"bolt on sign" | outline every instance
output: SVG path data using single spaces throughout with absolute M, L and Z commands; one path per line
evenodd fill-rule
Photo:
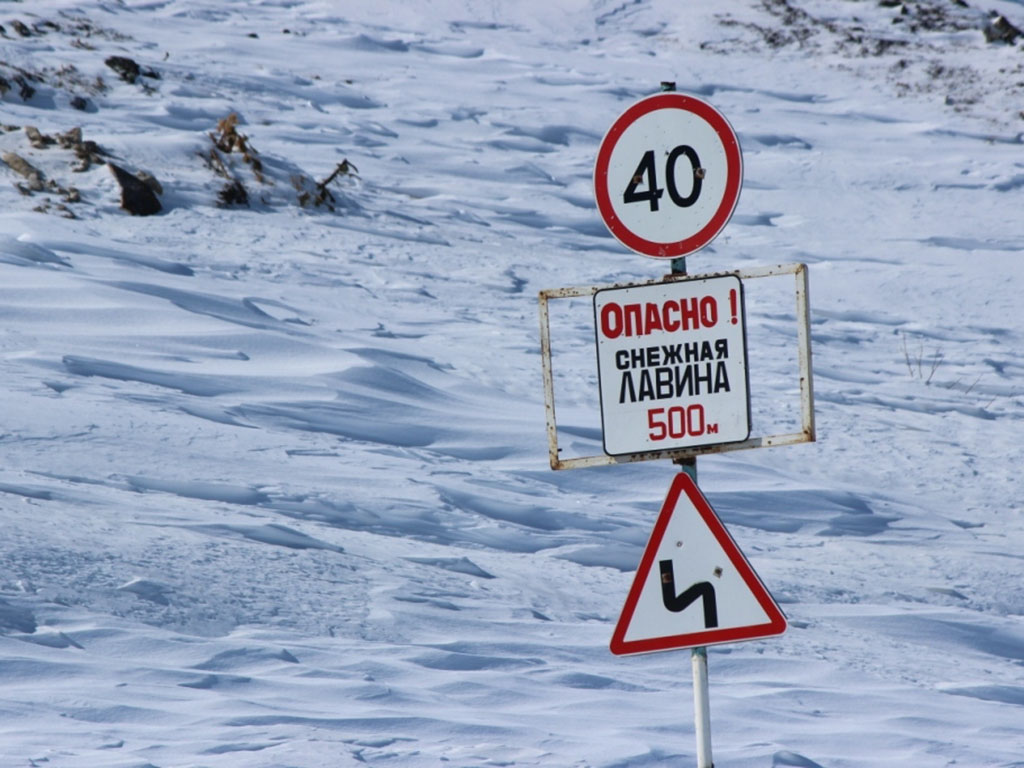
M 750 436 L 750 411 L 742 280 L 733 274 L 600 289 L 593 296 L 604 452 L 611 456 L 670 450 L 743 441 Z

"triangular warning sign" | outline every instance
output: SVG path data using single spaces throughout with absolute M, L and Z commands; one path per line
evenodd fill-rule
M 785 617 L 695 483 L 686 473 L 679 473 L 674 479 L 645 550 L 610 644 L 611 652 L 618 655 L 684 648 L 754 639 L 782 634 L 787 626 Z

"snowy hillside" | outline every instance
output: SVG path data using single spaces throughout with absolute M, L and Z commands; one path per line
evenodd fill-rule
M 548 466 L 536 296 L 543 289 L 659 278 L 667 265 L 626 251 L 605 229 L 593 200 L 592 169 L 600 138 L 623 109 L 669 80 L 726 114 L 743 146 L 744 186 L 735 215 L 717 241 L 687 261 L 691 274 L 799 262 L 809 265 L 818 442 L 700 458 L 699 484 L 790 620 L 782 637 L 715 647 L 709 653 L 715 765 L 724 767 L 1024 766 L 1024 498 L 1020 477 L 1024 423 L 1024 4 L 1016 0 L 722 0 L 697 4 L 662 0 L 384 0 L 25 0 L 0 4 L 0 768 L 316 768 L 329 766 L 623 768 L 696 764 L 688 651 L 615 658 L 607 646 L 652 525 L 677 468 L 665 461 L 556 472 Z M 567 451 L 601 453 L 591 304 L 565 301 L 556 326 L 558 409 Z M 783 290 L 747 307 L 756 427 L 794 396 L 785 359 L 796 343 L 792 297 Z M 150 216 L 128 214 L 112 164 L 125 176 Z

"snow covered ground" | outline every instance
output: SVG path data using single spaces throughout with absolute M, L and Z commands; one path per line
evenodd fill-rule
M 0 3 L 0 149 L 39 170 L 36 180 L 0 163 L 0 766 L 113 767 L 525 766 L 623 768 L 696 764 L 688 652 L 614 658 L 607 645 L 650 529 L 676 468 L 666 461 L 560 472 L 548 469 L 537 315 L 538 290 L 658 278 L 666 265 L 626 252 L 604 229 L 593 200 L 591 170 L 602 134 L 628 105 L 668 80 L 716 105 L 739 132 L 746 183 L 734 218 L 713 245 L 687 260 L 690 273 L 798 262 L 809 264 L 818 443 L 700 458 L 700 485 L 790 619 L 786 635 L 709 650 L 714 761 L 719 767 L 1024 766 L 1024 493 L 1019 479 L 1024 425 L 1024 38 L 999 43 L 993 11 L 1024 28 L 1024 4 L 1015 0 L 888 2 L 840 0 L 554 0 L 385 0 L 36 0 Z M 559 418 L 573 453 L 601 452 L 590 304 L 568 303 L 556 331 Z M 748 308 L 756 420 L 793 396 L 784 356 L 796 345 L 790 296 Z M 107 162 L 153 175 L 162 189 L 158 216 L 129 216 Z

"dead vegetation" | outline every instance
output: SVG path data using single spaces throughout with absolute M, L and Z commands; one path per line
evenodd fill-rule
M 209 133 L 212 146 L 201 156 L 208 168 L 225 181 L 217 193 L 217 199 L 219 207 L 250 206 L 254 197 L 237 172 L 247 169 L 257 184 L 264 187 L 274 187 L 274 180 L 266 173 L 263 161 L 247 135 L 239 131 L 240 119 L 237 113 L 232 113 L 217 122 L 216 130 Z M 301 207 L 324 208 L 334 213 L 340 201 L 329 187 L 343 177 L 357 177 L 359 171 L 347 159 L 343 159 L 325 179 L 317 181 L 302 173 L 290 173 L 289 180 L 296 193 L 296 202 Z M 237 171 L 232 161 L 235 156 L 240 157 L 242 168 Z M 258 199 L 266 205 L 269 199 L 264 195 L 259 195 Z
M 268 183 L 262 172 L 262 163 L 255 149 L 250 146 L 247 136 L 238 132 L 239 119 L 237 113 L 232 113 L 217 122 L 216 131 L 208 133 L 213 146 L 202 156 L 208 167 L 218 176 L 226 180 L 216 196 L 220 207 L 245 206 L 250 205 L 250 196 L 245 185 L 232 170 L 230 159 L 224 157 L 234 153 L 241 154 L 243 163 L 249 166 L 256 181 L 262 184 Z
M 919 341 L 916 352 L 909 348 L 906 334 L 902 334 L 902 348 L 906 364 L 911 377 L 918 379 L 926 385 L 930 385 L 935 374 L 944 361 L 944 355 L 940 348 L 936 348 L 928 360 L 926 357 L 923 341 Z
M 263 173 L 263 165 L 258 153 L 250 144 L 247 136 L 238 132 L 239 117 L 236 113 L 232 113 L 218 121 L 216 131 L 209 134 L 213 145 L 211 152 L 211 160 L 217 173 L 229 179 L 234 180 L 219 153 L 229 154 L 236 153 L 240 154 L 244 163 L 248 165 L 257 181 L 261 183 L 268 183 Z
M 235 112 L 218 121 L 214 130 L 208 132 L 210 144 L 198 153 L 207 167 L 222 182 L 215 193 L 215 204 L 224 208 L 291 203 L 303 208 L 328 210 L 359 210 L 359 205 L 345 193 L 343 187 L 359 178 L 356 166 L 344 158 L 323 178 L 318 180 L 283 158 L 269 157 L 272 171 L 242 129 L 243 121 Z M 73 185 L 64 185 L 46 175 L 60 176 L 60 172 L 52 162 L 40 162 L 31 153 L 59 149 L 72 153 L 71 173 L 86 172 L 98 165 L 106 165 L 122 187 L 122 208 L 139 216 L 157 212 L 161 204 L 133 184 L 141 177 L 155 196 L 161 193 L 158 181 L 143 171 L 133 173 L 111 163 L 109 157 L 95 142 L 84 140 L 79 127 L 62 134 L 47 135 L 33 126 L 0 126 L 7 132 L 23 130 L 28 152 L 8 142 L 4 145 L 3 160 L 16 176 L 15 185 L 23 196 L 45 196 L 35 210 L 58 210 L 61 215 L 75 217 L 68 204 L 81 202 L 81 195 Z M 111 87 L 97 71 L 89 72 L 81 61 L 49 64 L 17 59 L 0 61 L 0 98 L 50 104 L 55 91 L 64 94 L 64 103 L 77 110 L 97 110 L 96 98 L 111 91 Z M 59 35 L 72 38 L 69 45 L 86 53 L 103 49 L 103 43 L 128 41 L 132 38 L 105 28 L 74 12 L 60 11 L 51 19 L 7 19 L 0 23 L 0 38 L 11 40 L 30 39 Z M 157 93 L 154 83 L 162 78 L 160 72 L 120 53 L 88 56 L 100 68 L 100 62 L 122 82 L 141 88 L 147 94 Z
M 330 184 L 342 176 L 358 176 L 358 169 L 345 158 L 336 167 L 332 173 L 322 181 L 316 182 L 313 190 L 306 189 L 311 180 L 303 176 L 293 177 L 292 182 L 298 193 L 297 202 L 303 207 L 309 206 L 318 207 L 323 206 L 334 213 L 338 201 L 329 188 Z

